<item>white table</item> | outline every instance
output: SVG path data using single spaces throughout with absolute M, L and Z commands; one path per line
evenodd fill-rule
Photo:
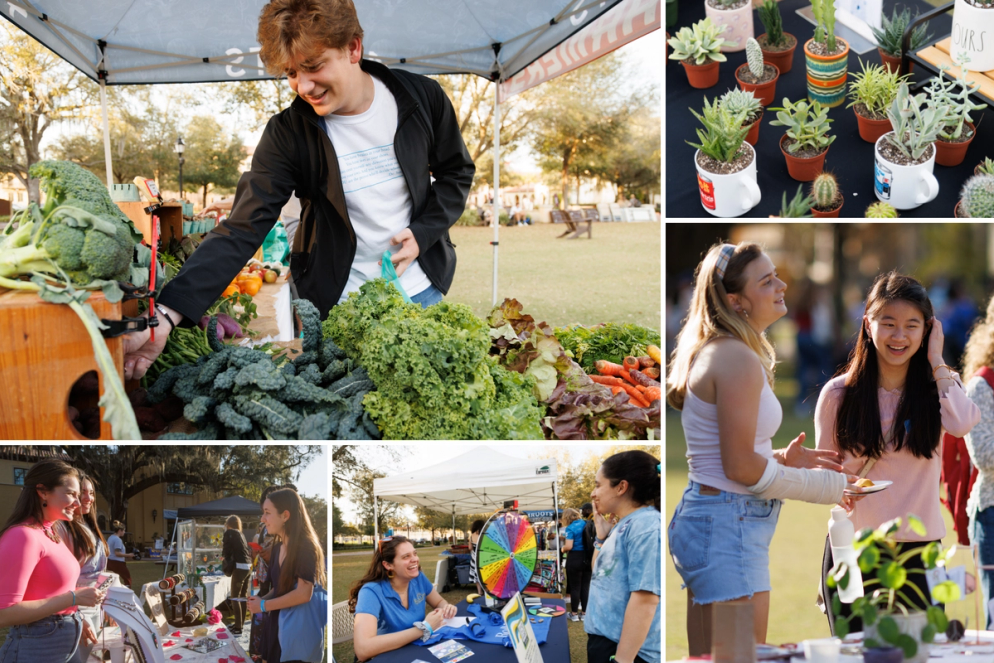
M 198 595 L 204 601 L 206 612 L 214 609 L 230 597 L 231 589 L 231 577 L 223 576 L 214 576 L 200 577 L 203 584 L 203 591 L 198 587 Z
M 219 658 L 226 657 L 229 663 L 251 663 L 251 659 L 235 637 L 223 625 L 204 625 L 208 630 L 208 637 L 223 643 L 222 647 L 206 654 L 201 654 L 184 647 L 188 644 L 200 638 L 193 637 L 194 626 L 178 628 L 171 627 L 165 636 L 161 636 L 166 661 L 182 661 L 186 663 L 217 663 Z M 108 627 L 103 630 L 88 662 L 102 661 L 99 654 L 104 648 L 115 649 L 122 645 L 122 638 L 118 627 Z M 129 649 L 125 661 L 134 661 Z M 178 655 L 179 659 L 171 658 Z

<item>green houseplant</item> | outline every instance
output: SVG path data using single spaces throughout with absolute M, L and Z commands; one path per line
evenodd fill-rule
M 966 79 L 965 63 L 957 62 L 960 66 L 959 73 L 955 79 L 947 80 L 944 76 L 950 68 L 940 65 L 940 76 L 933 78 L 925 89 L 933 106 L 946 108 L 947 112 L 936 142 L 936 163 L 945 166 L 957 166 L 965 159 L 966 152 L 976 133 L 975 126 L 970 117 L 971 111 L 986 109 L 986 104 L 976 104 L 970 98 L 971 93 L 977 87 Z
M 807 74 L 808 98 L 827 107 L 838 106 L 844 102 L 849 46 L 845 40 L 835 36 L 835 11 L 834 0 L 812 0 L 813 15 L 817 23 L 813 38 L 807 41 L 804 46 Z
M 696 130 L 698 142 L 686 142 L 697 149 L 694 158 L 702 204 L 711 215 L 722 217 L 733 217 L 738 216 L 753 208 L 761 199 L 757 178 L 756 151 L 744 140 L 749 128 L 743 125 L 746 119 L 743 112 L 734 114 L 716 99 L 711 103 L 705 98 L 702 113 L 689 109 L 704 127 Z
M 985 159 L 975 167 L 974 174 L 985 174 L 994 175 L 994 161 L 989 157 L 985 157 Z
M 828 135 L 829 125 L 833 120 L 828 118 L 828 109 L 816 101 L 810 103 L 805 99 L 794 103 L 784 97 L 783 107 L 769 109 L 777 112 L 777 119 L 771 122 L 771 126 L 782 126 L 788 128 L 780 141 L 780 146 L 787 162 L 788 171 L 793 179 L 804 182 L 811 181 L 824 169 L 824 162 L 828 149 L 836 137 Z
M 960 199 L 956 207 L 954 216 L 958 218 L 982 218 L 989 219 L 994 218 L 994 174 L 981 173 L 968 178 L 962 189 Z
M 911 11 L 908 7 L 901 10 L 895 7 L 890 17 L 882 15 L 882 26 L 878 28 L 871 26 L 871 30 L 877 43 L 879 53 L 883 64 L 890 72 L 899 72 L 902 58 L 902 42 L 905 31 L 912 20 Z M 911 52 L 916 52 L 933 36 L 926 33 L 928 25 L 927 23 L 915 28 L 911 35 L 910 48 Z M 908 72 L 913 71 L 913 63 L 909 62 Z
M 803 185 L 798 185 L 797 191 L 789 204 L 786 198 L 786 190 L 782 196 L 782 204 L 779 216 L 770 218 L 812 218 L 811 210 L 814 200 L 812 196 L 805 196 L 803 192 Z
M 838 218 L 844 202 L 844 197 L 838 185 L 837 179 L 831 173 L 823 172 L 814 177 L 810 189 L 810 194 L 813 199 L 811 211 L 815 218 Z
M 750 144 L 755 146 L 757 142 L 761 119 L 764 112 L 763 108 L 752 91 L 748 92 L 735 88 L 725 93 L 719 99 L 719 104 L 733 115 L 744 117 L 742 126 L 748 129 L 745 140 Z
M 909 75 L 903 76 L 881 65 L 869 65 L 861 60 L 861 72 L 851 74 L 853 78 L 849 85 L 849 97 L 851 101 L 847 107 L 852 107 L 857 118 L 859 134 L 864 141 L 874 143 L 882 135 L 891 129 L 887 115 L 887 111 L 896 97 L 900 84 L 906 82 Z
M 685 68 L 691 86 L 700 89 L 708 88 L 717 84 L 719 73 L 719 64 L 728 60 L 720 50 L 725 40 L 720 36 L 726 26 L 716 26 L 706 17 L 691 27 L 681 28 L 678 33 L 669 39 L 668 44 L 674 49 L 668 58 L 680 61 Z
M 924 663 L 928 658 L 928 646 L 938 633 L 944 632 L 948 624 L 945 613 L 939 608 L 931 605 L 930 599 L 908 577 L 913 574 L 926 574 L 921 568 L 905 568 L 910 560 L 920 558 L 925 569 L 931 570 L 951 557 L 955 549 L 943 552 L 938 541 L 909 549 L 898 542 L 896 536 L 905 519 L 911 531 L 923 537 L 927 534 L 919 517 L 909 514 L 906 519 L 896 518 L 875 529 L 866 528 L 857 533 L 854 543 L 858 556 L 858 566 L 863 578 L 863 589 L 873 589 L 871 594 L 856 599 L 852 604 L 850 618 L 841 617 L 841 601 L 837 591 L 831 595 L 831 608 L 836 616 L 835 631 L 837 636 L 844 637 L 849 633 L 849 621 L 855 617 L 861 618 L 864 626 L 864 646 L 870 649 L 891 646 L 900 647 L 907 662 Z M 848 586 L 851 571 L 844 562 L 835 565 L 825 582 L 829 589 Z M 932 595 L 943 604 L 959 599 L 959 588 L 954 582 L 945 581 L 932 588 Z M 915 608 L 913 597 L 928 607 L 924 609 Z
M 747 62 L 736 69 L 735 77 L 740 89 L 754 92 L 761 105 L 766 106 L 773 102 L 775 98 L 776 83 L 780 75 L 777 67 L 764 61 L 762 49 L 757 41 L 750 36 L 746 43 Z
M 765 0 L 757 9 L 759 17 L 766 31 L 765 33 L 756 38 L 762 50 L 764 61 L 777 67 L 781 74 L 786 74 L 792 69 L 793 59 L 797 43 L 797 38 L 791 34 L 783 32 L 782 25 L 782 19 L 778 3 L 771 0 Z

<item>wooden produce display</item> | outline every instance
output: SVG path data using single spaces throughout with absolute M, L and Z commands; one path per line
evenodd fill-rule
M 183 236 L 183 227 L 182 202 L 170 202 L 165 204 L 159 209 L 161 241 L 163 246 L 167 246 L 171 238 L 180 241 Z M 151 242 L 151 216 L 145 213 L 146 203 L 142 202 L 123 202 L 119 201 L 115 203 L 143 235 L 146 243 Z
M 85 440 L 69 421 L 67 408 L 70 390 L 75 382 L 88 371 L 98 370 L 90 337 L 77 315 L 69 306 L 44 302 L 33 292 L 17 291 L 0 288 L 0 383 L 0 439 L 25 440 Z M 122 318 L 122 303 L 110 304 L 101 292 L 92 292 L 88 300 L 99 318 L 111 320 Z M 121 337 L 105 340 L 123 380 L 123 345 Z M 99 439 L 113 440 L 110 425 L 101 420 Z M 104 381 L 100 375 L 100 394 L 104 389 Z

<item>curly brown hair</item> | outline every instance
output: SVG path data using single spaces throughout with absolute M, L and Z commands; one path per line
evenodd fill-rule
M 286 73 L 289 64 L 294 58 L 323 52 L 326 48 L 345 49 L 355 37 L 361 39 L 364 35 L 352 0 L 274 0 L 263 7 L 259 20 L 257 39 L 261 46 L 260 57 L 269 73 L 275 76 L 280 76 Z
M 969 379 L 976 371 L 985 366 L 994 368 L 994 295 L 988 303 L 985 319 L 978 319 L 971 331 L 963 354 L 963 372 L 964 380 Z

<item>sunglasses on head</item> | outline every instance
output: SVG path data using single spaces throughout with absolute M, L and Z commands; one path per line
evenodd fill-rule
M 378 550 L 381 554 L 382 552 L 383 544 L 393 540 L 392 536 L 381 539 L 381 540 L 378 541 Z

